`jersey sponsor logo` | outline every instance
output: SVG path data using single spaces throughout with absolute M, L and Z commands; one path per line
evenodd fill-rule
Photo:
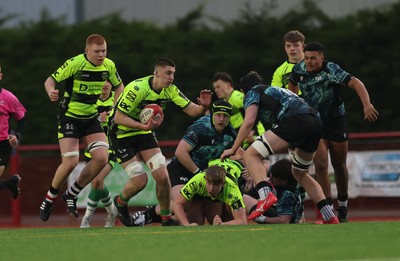
M 132 91 L 128 91 L 127 96 L 126 94 L 126 99 L 127 99 L 131 102 L 132 102 L 136 99 L 137 95 L 133 92 Z
M 62 65 L 61 65 L 60 69 L 63 70 L 68 66 L 68 62 L 66 62 Z
M 194 182 L 191 182 L 189 185 L 189 187 L 192 189 L 190 190 L 195 190 L 193 191 L 197 190 L 197 184 L 194 180 Z
M 124 100 L 121 100 L 119 103 L 119 108 L 120 106 L 123 110 L 128 111 L 129 111 L 129 109 L 131 106 L 127 104 Z
M 322 76 L 318 76 L 314 78 L 315 82 L 319 82 L 324 80 L 323 79 Z
M 186 188 L 185 187 L 182 191 L 182 192 L 186 197 L 187 198 L 191 198 L 192 197 L 192 193 L 190 193 L 190 191 Z
M 84 84 L 80 84 L 79 89 L 81 91 L 87 91 L 88 89 L 88 85 Z

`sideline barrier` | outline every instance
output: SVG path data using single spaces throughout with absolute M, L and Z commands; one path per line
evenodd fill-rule
M 129 201 L 129 206 L 150 206 L 157 205 L 158 203 L 155 192 L 156 192 L 156 184 L 154 180 L 148 167 L 146 165 L 145 169 L 148 177 L 148 182 L 145 188 Z M 121 165 L 115 164 L 114 168 L 105 179 L 105 184 L 113 197 L 118 194 L 122 191 L 123 187 L 128 180 L 128 177 L 125 173 Z M 89 194 L 91 189 L 91 185 L 88 185 L 80 192 L 77 203 L 77 208 L 86 208 Z M 68 186 L 70 186 L 77 178 L 82 169 L 85 165 L 85 162 L 80 162 L 77 167 L 73 171 L 68 179 Z M 104 207 L 100 200 L 98 207 Z

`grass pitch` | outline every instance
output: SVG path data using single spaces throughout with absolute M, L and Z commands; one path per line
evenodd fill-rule
M 18 261 L 23 260 L 35 261 L 108 260 L 175 260 L 195 261 L 228 260 L 322 260 L 400 260 L 400 222 L 361 222 L 336 225 L 317 225 L 313 224 L 285 225 L 212 226 L 190 227 L 164 227 L 152 226 L 125 228 L 127 227 L 81 229 L 77 228 L 56 228 L 4 229 L 0 230 L 0 260 Z

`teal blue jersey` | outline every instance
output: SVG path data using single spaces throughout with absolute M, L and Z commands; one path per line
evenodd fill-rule
M 211 159 L 219 158 L 225 149 L 232 147 L 236 138 L 237 133 L 230 124 L 226 127 L 224 129 L 222 133 L 218 133 L 215 129 L 211 121 L 212 114 L 208 114 L 195 121 L 192 125 L 190 125 L 182 139 L 192 146 L 193 148 L 189 153 L 192 159 L 201 170 L 206 169 L 208 165 L 208 161 Z
M 322 122 L 323 121 L 338 117 L 344 117 L 346 114 L 344 103 L 340 98 L 340 88 L 346 86 L 353 76 L 340 68 L 337 64 L 330 62 L 326 62 L 324 63 L 321 71 L 317 73 L 308 73 L 304 61 L 303 61 L 293 67 L 291 78 L 292 83 L 298 86 L 302 93 L 302 96 L 309 105 L 319 111 Z
M 230 122 L 235 130 L 238 131 L 243 122 L 244 118 L 244 114 L 245 114 L 243 101 L 244 99 L 244 93 L 240 91 L 236 90 L 234 90 L 231 94 L 228 101 L 232 106 L 233 107 L 232 112 L 232 114 L 230 118 Z M 265 132 L 265 128 L 261 122 L 257 122 L 256 129 L 256 134 L 261 135 Z
M 270 217 L 276 217 L 282 215 L 291 215 L 292 217 L 290 223 L 298 223 L 298 222 L 302 216 L 303 210 L 303 206 L 301 198 L 299 189 L 298 188 L 293 192 L 289 190 L 278 191 L 277 195 L 278 201 L 272 208 L 267 211 L 264 215 Z
M 276 124 L 280 123 L 283 119 L 288 118 L 295 115 L 302 114 L 311 114 L 318 115 L 318 113 L 308 105 L 305 101 L 295 94 L 287 89 L 278 87 L 264 85 L 260 84 L 255 86 L 246 94 L 244 102 L 245 109 L 254 104 L 258 106 L 258 117 L 263 120 L 272 124 Z

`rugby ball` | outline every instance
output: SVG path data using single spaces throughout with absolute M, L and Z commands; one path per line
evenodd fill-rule
M 155 104 L 149 104 L 145 106 L 140 113 L 140 122 L 144 124 L 146 124 L 152 117 L 155 121 L 159 121 L 162 117 L 163 115 L 163 111 L 162 109 L 159 105 Z

